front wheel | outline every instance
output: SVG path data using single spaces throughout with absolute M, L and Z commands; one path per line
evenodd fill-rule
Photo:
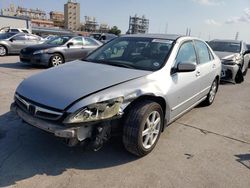
M 207 106 L 211 105 L 214 101 L 218 88 L 218 81 L 219 80 L 215 79 L 212 84 L 209 92 L 206 99 L 205 98 L 204 104 Z
M 7 50 L 5 46 L 0 45 L 0 56 L 6 56 L 7 54 Z
M 59 54 L 54 54 L 50 59 L 50 67 L 55 67 L 60 65 L 64 63 L 64 61 L 63 57 Z
M 126 149 L 131 153 L 140 157 L 144 156 L 148 154 L 153 150 L 157 143 L 159 139 L 161 132 L 163 126 L 164 120 L 163 112 L 161 107 L 158 103 L 151 101 L 143 101 L 133 106 L 133 107 L 128 113 L 125 122 L 123 130 L 123 142 Z

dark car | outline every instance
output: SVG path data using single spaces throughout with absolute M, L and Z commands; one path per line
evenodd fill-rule
M 108 33 L 94 33 L 89 36 L 103 43 L 106 43 L 115 38 L 118 37 L 117 35 Z
M 102 45 L 102 43 L 92 38 L 87 37 L 75 36 L 59 36 L 57 37 L 52 39 L 42 44 L 28 47 L 21 50 L 20 55 L 20 61 L 24 63 L 28 63 L 32 64 L 41 65 L 49 67 L 52 67 L 57 66 L 66 62 L 71 61 L 78 59 L 82 59 L 91 51 Z
M 249 51 L 250 49 L 250 44 L 247 44 L 247 47 Z

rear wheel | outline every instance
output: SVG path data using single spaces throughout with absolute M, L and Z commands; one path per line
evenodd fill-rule
M 62 55 L 58 54 L 54 54 L 50 59 L 50 65 L 51 67 L 55 67 L 60 65 L 64 63 L 64 59 L 63 59 Z
M 6 56 L 7 54 L 7 50 L 5 46 L 0 45 L 0 56 Z
M 241 69 L 239 69 L 236 75 L 235 79 L 235 83 L 237 83 L 238 84 L 243 82 L 244 80 L 243 74 Z
M 215 79 L 212 84 L 209 92 L 206 99 L 203 103 L 204 103 L 204 105 L 208 106 L 212 104 L 214 101 L 218 88 L 218 81 L 219 80 Z
M 163 112 L 161 107 L 158 103 L 151 101 L 143 101 L 134 106 L 128 113 L 125 121 L 123 133 L 123 142 L 126 149 L 133 154 L 141 157 L 146 155 L 152 151 L 157 143 L 159 139 L 161 132 L 164 120 Z

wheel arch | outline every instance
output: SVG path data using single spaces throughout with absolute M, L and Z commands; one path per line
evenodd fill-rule
M 165 128 L 168 121 L 170 117 L 169 109 L 170 109 L 166 101 L 163 97 L 157 96 L 156 96 L 153 94 L 146 94 L 148 95 L 143 95 L 135 99 L 126 107 L 124 111 L 125 116 L 126 118 L 126 115 L 130 109 L 134 107 L 134 106 L 142 101 L 149 100 L 147 101 L 152 101 L 158 103 L 161 107 L 163 111 L 164 119 L 164 125 L 162 130 L 163 132 Z
M 65 61 L 65 57 L 63 53 L 58 51 L 56 51 L 52 53 L 51 54 L 50 60 L 53 56 L 53 55 L 58 54 L 62 56 L 64 63 Z

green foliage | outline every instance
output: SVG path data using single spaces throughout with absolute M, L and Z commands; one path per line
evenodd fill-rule
M 119 30 L 117 26 L 113 26 L 109 31 L 109 33 L 115 34 L 116 35 L 120 35 L 121 34 L 121 30 L 120 29 Z

